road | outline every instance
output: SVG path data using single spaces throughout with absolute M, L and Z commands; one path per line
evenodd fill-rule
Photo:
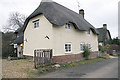
M 102 61 L 89 64 L 82 64 L 78 66 L 69 68 L 64 70 L 54 72 L 46 74 L 47 75 L 42 76 L 42 78 L 118 78 L 118 58 L 112 58 L 114 59 L 110 59 Z

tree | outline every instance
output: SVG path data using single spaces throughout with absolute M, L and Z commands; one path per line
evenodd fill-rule
M 110 41 L 110 44 L 115 44 L 120 45 L 120 39 L 119 41 L 118 37 L 114 38 Z
M 9 44 L 13 43 L 14 39 L 14 33 L 12 32 L 6 32 L 8 33 L 3 33 L 2 36 L 2 57 L 4 58 L 10 56 L 8 55 L 13 55 L 13 50 L 14 52 L 13 48 L 14 47 Z
M 120 52 L 120 46 L 116 44 L 111 44 L 108 51 L 109 54 L 113 55 L 113 50 L 117 51 L 115 52 L 118 53 Z
M 19 28 L 23 27 L 24 22 L 26 18 L 26 16 L 17 12 L 13 12 L 15 13 L 11 13 L 8 20 L 8 24 L 3 26 L 3 29 L 4 33 L 2 35 L 2 57 L 8 57 L 9 55 L 14 56 L 13 52 L 14 50 L 13 51 L 13 46 L 9 45 L 14 42 L 15 36 L 14 31 L 18 29 Z
M 26 16 L 17 12 L 13 12 L 15 13 L 11 13 L 8 20 L 8 24 L 3 26 L 4 33 L 5 32 L 14 31 L 21 27 L 23 27 L 23 25 L 26 19 Z

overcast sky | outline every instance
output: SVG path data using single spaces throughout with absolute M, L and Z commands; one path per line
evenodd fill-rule
M 102 27 L 103 24 L 107 24 L 108 26 L 107 28 L 109 29 L 112 37 L 113 38 L 118 36 L 118 3 L 120 0 L 52 0 L 74 11 L 78 13 L 78 3 L 77 2 L 81 3 L 79 5 L 80 5 L 80 9 L 84 9 L 85 11 L 85 19 L 92 24 L 95 28 L 99 28 Z M 0 14 L 1 18 L 0 16 L 0 29 L 2 29 L 2 26 L 7 24 L 7 21 L 9 17 L 9 14 L 13 12 L 18 12 L 22 14 L 24 14 L 28 16 L 38 7 L 41 1 L 42 0 L 0 0 L 0 12 L 1 10 Z

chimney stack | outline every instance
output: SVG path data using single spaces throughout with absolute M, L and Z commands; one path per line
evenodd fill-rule
M 103 24 L 103 28 L 106 29 L 107 29 L 107 24 Z
M 84 14 L 85 14 L 83 9 L 82 9 L 80 10 L 79 11 L 79 15 L 80 13 L 83 17 L 84 19 Z

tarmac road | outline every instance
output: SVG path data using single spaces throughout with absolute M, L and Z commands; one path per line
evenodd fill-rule
M 98 62 L 87 64 L 82 64 L 78 66 L 69 68 L 64 70 L 54 72 L 46 74 L 47 75 L 42 76 L 42 78 L 118 78 L 118 58 L 112 58 L 114 59 L 110 59 Z

